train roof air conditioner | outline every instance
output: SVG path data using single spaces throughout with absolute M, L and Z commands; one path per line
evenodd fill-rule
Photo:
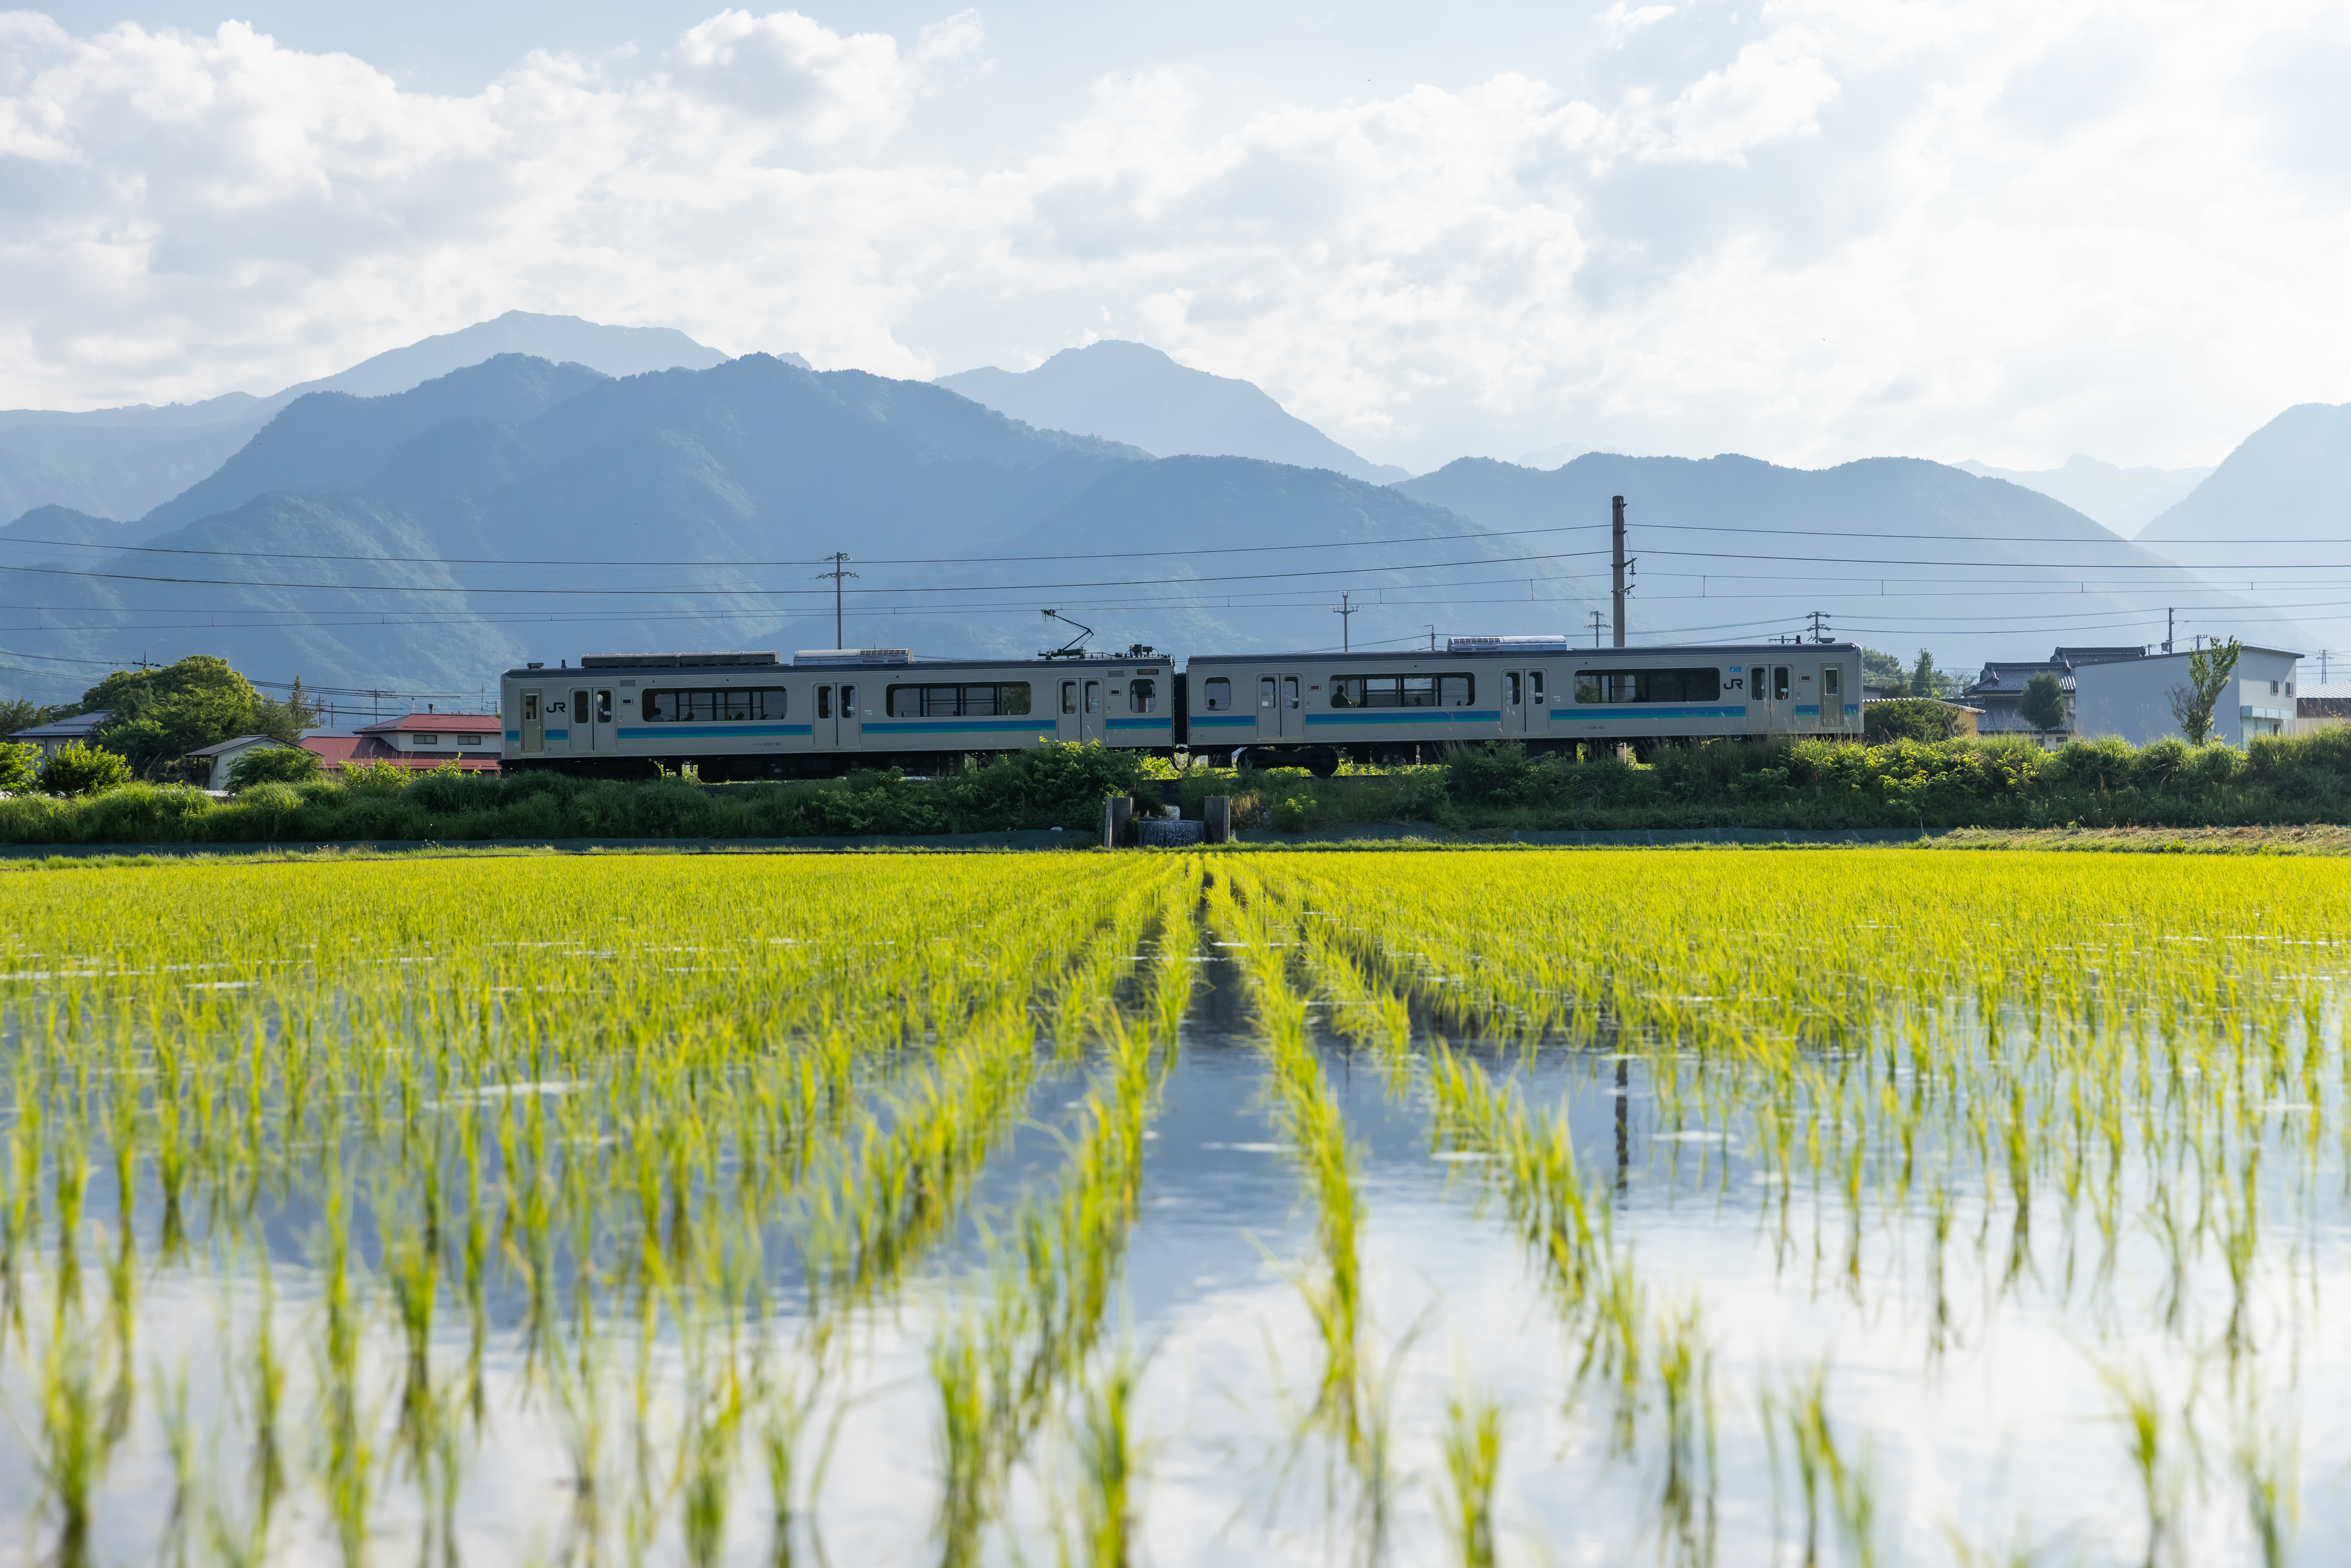
M 1449 653 L 1566 652 L 1570 645 L 1566 637 L 1560 635 L 1506 636 L 1502 635 L 1448 636 L 1446 643 Z
M 874 649 L 816 649 L 796 651 L 793 661 L 795 666 L 831 666 L 904 665 L 911 663 L 910 650 L 878 648 Z

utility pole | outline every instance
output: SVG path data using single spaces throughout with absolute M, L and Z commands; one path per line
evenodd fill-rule
M 845 570 L 845 564 L 851 558 L 847 552 L 836 552 L 826 559 L 833 563 L 834 570 L 818 575 L 820 580 L 831 580 L 835 582 L 836 599 L 836 635 L 833 646 L 837 650 L 845 647 L 842 625 L 842 580 L 859 575 Z
M 1593 626 L 1593 645 L 1596 650 L 1601 646 L 1602 621 L 1601 613 L 1596 610 L 1589 612 Z
M 2167 609 L 2167 635 L 2162 645 L 2165 653 L 2169 655 L 2173 651 L 2174 621 L 2176 616 L 2176 609 Z
M 1429 649 L 1432 653 L 1436 651 L 1436 629 L 1432 623 L 1425 623 L 1429 633 Z
M 1626 575 L 1630 564 L 1625 556 L 1625 501 L 1622 496 L 1612 497 L 1612 544 L 1614 631 L 1614 646 L 1620 648 L 1625 646 L 1625 617 Z
M 1833 640 L 1825 624 L 1827 612 L 1815 610 L 1808 613 L 1811 623 L 1810 631 L 1812 641 L 1818 643 L 1827 643 Z
M 1343 591 L 1343 605 L 1332 608 L 1332 612 L 1340 614 L 1343 619 L 1343 653 L 1351 653 L 1351 641 L 1350 631 L 1352 615 L 1359 611 L 1359 607 L 1352 607 L 1350 592 Z

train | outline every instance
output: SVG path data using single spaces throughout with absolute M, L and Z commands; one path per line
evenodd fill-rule
M 1849 642 L 1584 648 L 1562 636 L 1452 636 L 1441 651 L 1168 654 L 1139 643 L 1115 654 L 1076 649 L 1029 659 L 923 660 L 892 648 L 760 652 L 593 655 L 550 669 L 537 662 L 502 674 L 503 767 L 627 778 L 691 768 L 705 781 L 805 778 L 892 767 L 920 774 L 1050 743 L 1093 742 L 1183 759 L 1302 767 L 1327 777 L 1344 760 L 1390 764 L 1431 759 L 1449 745 L 1507 738 L 1546 752 L 1608 742 L 1646 752 L 1664 743 L 1782 736 L 1859 736 L 1862 650 Z

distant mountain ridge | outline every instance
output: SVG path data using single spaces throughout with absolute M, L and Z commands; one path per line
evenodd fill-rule
M 699 369 L 723 362 L 726 356 L 672 329 L 603 326 L 573 317 L 508 311 L 500 317 L 378 354 L 343 371 L 263 396 L 235 392 L 193 403 L 78 411 L 0 410 L 0 521 L 47 504 L 109 517 L 141 517 L 213 472 L 283 408 L 313 392 L 341 392 L 369 398 L 400 392 L 507 352 L 583 364 L 611 377 L 681 366 Z M 806 366 L 797 354 L 783 359 Z
M 941 377 L 934 382 L 1032 425 L 1117 440 L 1157 455 L 1245 456 L 1309 468 L 1323 468 L 1377 484 L 1408 477 L 1406 469 L 1370 463 L 1288 411 L 1251 382 L 1185 367 L 1159 350 L 1123 340 L 1106 340 L 1057 353 L 1029 371 L 1017 372 L 988 367 Z
M 1979 476 L 1999 478 L 2052 497 L 2126 538 L 2134 536 L 2157 516 L 2191 492 L 2213 469 L 2210 467 L 2166 470 L 2147 466 L 2124 468 L 2078 454 L 2059 468 L 2037 471 L 2009 471 L 1969 460 L 1951 465 Z
M 1628 498 L 1628 552 L 1636 561 L 1628 620 L 1648 641 L 1761 637 L 1805 632 L 1812 611 L 1824 612 L 1834 635 L 1907 649 L 1923 642 L 1951 666 L 1991 655 L 2022 656 L 2042 643 L 2083 640 L 2080 624 L 2095 618 L 2111 643 L 2160 640 L 2163 614 L 2137 592 L 2125 598 L 2103 590 L 2100 570 L 2147 589 L 2210 590 L 2190 572 L 2113 534 L 2061 503 L 2026 488 L 1919 459 L 1872 458 L 1816 471 L 1784 468 L 1737 455 L 1701 460 L 1589 454 L 1547 473 L 1484 459 L 1464 459 L 1395 487 L 1498 529 L 1529 529 L 1530 546 L 1605 563 L 1612 497 Z

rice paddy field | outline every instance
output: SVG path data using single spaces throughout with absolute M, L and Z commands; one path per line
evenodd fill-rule
M 42 870 L 0 882 L 0 1556 L 27 1563 L 2331 1563 L 2351 1537 L 2351 1118 L 2345 1077 L 2351 869 L 2338 861 L 1853 851 L 555 858 Z

